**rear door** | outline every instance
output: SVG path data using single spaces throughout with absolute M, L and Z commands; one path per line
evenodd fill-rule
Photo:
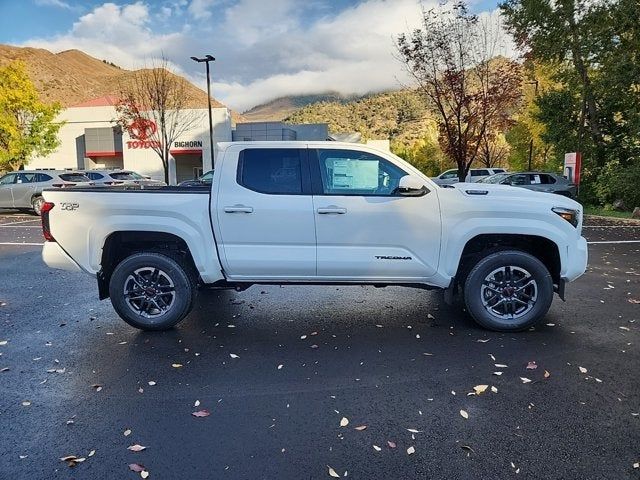
M 214 194 L 212 210 L 217 216 L 220 234 L 219 242 L 222 264 L 229 279 L 246 280 L 308 279 L 316 275 L 316 241 L 309 169 L 306 148 L 248 147 L 237 145 L 229 148 L 225 153 L 221 168 L 217 198 Z
M 441 225 L 439 205 L 436 191 L 431 191 L 420 197 L 400 196 L 396 191 L 400 178 L 410 173 L 400 166 L 378 155 L 359 150 L 319 148 L 309 150 L 314 192 L 313 203 L 316 222 L 317 250 L 317 274 L 321 279 L 343 281 L 386 281 L 411 282 L 430 277 L 436 273 L 440 249 Z
M 17 173 L 10 173 L 0 178 L 0 208 L 10 208 L 14 206 L 12 192 L 12 187 L 15 182 L 17 178 Z

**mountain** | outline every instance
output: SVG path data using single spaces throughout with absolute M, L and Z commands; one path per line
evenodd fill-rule
M 30 76 L 36 87 L 42 100 L 46 102 L 59 102 L 66 107 L 75 105 L 98 97 L 117 94 L 118 85 L 125 83 L 134 75 L 135 71 L 123 69 L 112 63 L 105 60 L 100 60 L 78 50 L 69 50 L 57 53 L 53 53 L 47 50 L 27 47 L 18 47 L 0 44 L 0 67 L 14 60 L 19 60 L 25 63 Z M 189 105 L 196 108 L 207 107 L 207 94 L 203 90 L 188 82 Z M 238 113 L 232 111 L 232 118 L 235 122 L 244 120 Z M 211 107 L 223 107 L 223 104 L 213 98 Z
M 280 97 L 260 105 L 254 107 L 242 113 L 243 117 L 248 121 L 254 122 L 261 121 L 280 121 L 293 114 L 298 110 L 308 105 L 323 102 L 327 102 L 346 103 L 362 97 L 356 95 L 346 96 L 336 92 L 326 92 L 328 93 Z

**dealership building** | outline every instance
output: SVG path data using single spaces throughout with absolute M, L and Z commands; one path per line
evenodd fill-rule
M 155 125 L 134 126 L 123 131 L 116 123 L 116 97 L 105 96 L 62 110 L 58 120 L 64 123 L 59 133 L 60 144 L 56 151 L 46 156 L 34 157 L 25 168 L 32 169 L 106 169 L 121 168 L 133 170 L 159 180 L 164 180 L 164 171 L 161 159 L 154 150 L 149 129 L 156 129 Z M 209 135 L 208 113 L 206 109 L 184 110 L 184 117 L 193 120 L 191 128 L 173 142 L 170 148 L 169 174 L 170 184 L 193 178 L 212 168 Z M 228 108 L 213 108 L 212 112 L 214 144 L 218 142 L 231 141 L 232 137 L 231 117 Z
M 25 169 L 127 169 L 163 181 L 164 171 L 161 159 L 154 149 L 153 133 L 158 127 L 152 122 L 143 120 L 123 130 L 116 122 L 116 109 L 117 97 L 104 96 L 67 108 L 61 112 L 57 120 L 64 123 L 59 132 L 60 146 L 50 155 L 33 157 Z M 216 156 L 215 144 L 219 142 L 238 141 L 273 141 L 282 140 L 315 141 L 333 140 L 359 142 L 360 134 L 329 135 L 327 124 L 287 124 L 280 122 L 263 122 L 239 123 L 233 130 L 230 112 L 227 108 L 212 108 L 212 117 L 214 152 L 210 151 L 208 109 L 196 109 L 184 110 L 182 114 L 188 121 L 190 128 L 172 143 L 169 149 L 169 183 L 173 184 L 197 177 L 213 168 Z M 388 141 L 368 141 L 378 148 L 389 149 Z

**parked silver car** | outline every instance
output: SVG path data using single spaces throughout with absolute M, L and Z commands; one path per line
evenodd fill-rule
M 505 172 L 505 168 L 473 168 L 469 170 L 465 182 L 476 182 L 482 179 L 495 174 Z M 436 177 L 432 177 L 432 180 L 439 185 L 451 185 L 459 182 L 458 173 L 458 169 L 451 169 L 442 173 Z
M 66 188 L 76 186 L 89 186 L 94 184 L 88 177 L 78 172 L 46 170 L 23 170 L 25 171 L 12 172 L 0 177 L 0 208 L 29 209 L 39 216 L 44 202 L 41 194 L 43 189 L 53 187 Z
M 501 173 L 482 179 L 477 183 L 486 183 L 510 185 L 537 191 L 559 194 L 571 198 L 575 198 L 577 194 L 577 186 L 564 177 L 553 173 L 539 172 L 519 172 L 517 173 Z
M 129 185 L 150 186 L 162 186 L 166 185 L 164 182 L 152 179 L 149 177 L 144 176 L 134 171 L 118 169 L 112 170 L 94 170 L 87 170 L 79 171 L 88 177 L 97 184 L 100 184 L 108 186 Z

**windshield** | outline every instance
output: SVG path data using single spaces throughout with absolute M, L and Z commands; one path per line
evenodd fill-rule
M 213 178 L 214 171 L 212 170 L 202 175 L 198 180 L 205 183 L 211 183 Z
M 504 179 L 509 176 L 509 174 L 503 173 L 498 173 L 482 179 L 477 182 L 478 183 L 486 183 L 495 184 L 499 183 Z

